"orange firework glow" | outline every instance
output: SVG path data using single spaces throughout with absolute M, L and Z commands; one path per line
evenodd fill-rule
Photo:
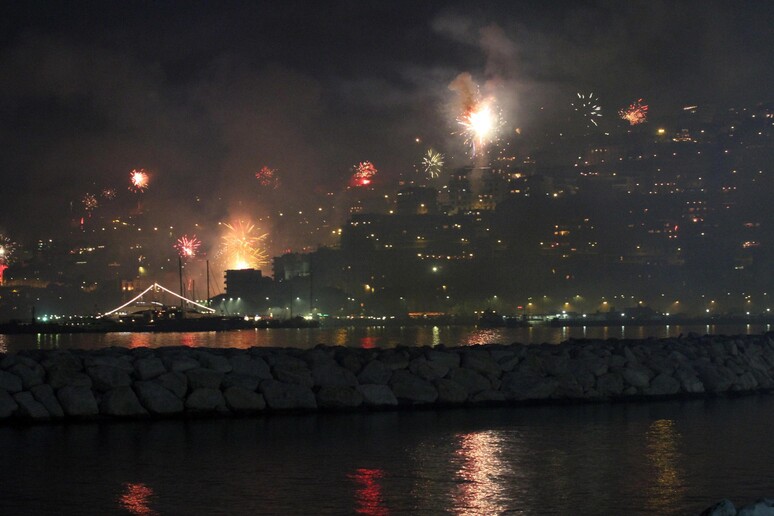
M 222 238 L 222 247 L 220 253 L 229 269 L 237 269 L 260 268 L 268 264 L 268 254 L 264 247 L 268 233 L 260 234 L 253 223 L 240 220 L 233 224 L 222 223 L 229 230 Z
M 627 107 L 618 111 L 620 118 L 629 122 L 631 126 L 640 124 L 645 122 L 647 118 L 647 114 L 649 106 L 642 103 L 643 99 L 640 98 L 635 102 L 631 104 Z
M 183 258 L 191 258 L 195 257 L 201 244 L 201 243 L 194 234 L 190 238 L 186 235 L 184 235 L 180 238 L 179 238 L 174 246 L 178 251 L 179 255 Z
M 134 169 L 130 174 L 130 178 L 131 184 L 129 189 L 134 192 L 142 192 L 148 188 L 149 180 L 149 176 L 147 172 L 143 169 Z
M 378 171 L 371 161 L 364 161 L 354 167 L 354 173 L 351 180 L 351 186 L 356 187 L 362 187 L 369 186 L 372 182 L 374 177 Z

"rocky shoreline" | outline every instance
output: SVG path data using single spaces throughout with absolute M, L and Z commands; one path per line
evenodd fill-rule
M 492 345 L 461 347 L 401 347 L 386 349 L 366 349 L 320 346 L 310 350 L 287 348 L 214 349 L 181 347 L 85 350 L 33 350 L 0 355 L 0 423 L 60 420 L 221 416 L 321 410 L 363 410 L 563 402 L 593 402 L 766 392 L 774 389 L 774 333 L 746 336 L 700 336 L 639 340 L 573 340 L 557 345 Z

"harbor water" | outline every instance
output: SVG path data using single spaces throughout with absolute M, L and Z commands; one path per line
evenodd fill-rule
M 731 399 L 430 411 L 301 415 L 237 419 L 104 423 L 0 427 L 4 466 L 0 471 L 0 514 L 134 514 L 368 514 L 590 514 L 695 514 L 725 496 L 740 506 L 774 492 L 774 442 L 771 438 L 770 414 L 774 412 L 774 396 L 762 395 Z
M 267 329 L 214 332 L 161 333 L 111 333 L 0 335 L 0 352 L 14 352 L 26 349 L 95 349 L 112 346 L 135 348 L 140 347 L 184 346 L 222 348 L 226 347 L 247 348 L 254 346 L 263 347 L 288 347 L 308 349 L 320 344 L 364 348 L 388 348 L 400 345 L 415 346 L 436 346 L 442 344 L 447 346 L 487 344 L 511 344 L 516 342 L 526 344 L 556 344 L 569 339 L 637 339 L 674 337 L 691 333 L 736 335 L 743 334 L 761 334 L 771 330 L 770 324 L 740 324 L 736 325 L 684 325 L 584 327 L 566 327 L 534 326 L 523 328 L 481 328 L 473 326 L 421 326 L 327 327 L 307 329 Z

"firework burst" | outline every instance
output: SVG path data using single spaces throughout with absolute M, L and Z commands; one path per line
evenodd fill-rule
M 632 126 L 644 123 L 647 119 L 648 110 L 649 106 L 642 103 L 643 99 L 640 98 L 635 102 L 629 105 L 628 108 L 621 109 L 618 113 L 621 119 L 628 121 Z
M 137 193 L 141 193 L 147 189 L 149 184 L 149 176 L 147 172 L 143 169 L 134 169 L 130 174 L 130 191 Z
M 82 203 L 86 212 L 90 212 L 97 208 L 99 205 L 97 198 L 94 194 L 90 193 L 86 193 L 82 199 Z
M 181 258 L 193 258 L 196 256 L 201 244 L 200 240 L 194 235 L 189 238 L 187 235 L 184 235 L 179 238 L 174 246 Z
M 10 266 L 13 256 L 15 250 L 15 246 L 14 242 L 4 235 L 0 233 L 0 285 L 3 285 L 4 281 L 3 276 L 5 270 Z
M 101 196 L 105 199 L 108 200 L 112 200 L 116 197 L 117 193 L 115 189 L 114 188 L 106 187 L 108 188 L 104 188 L 101 192 Z
M 480 155 L 485 147 L 497 140 L 500 128 L 505 124 L 491 99 L 485 100 L 476 102 L 467 110 L 457 118 L 457 121 L 462 128 L 461 132 L 465 138 L 466 143 L 471 146 L 471 155 L 474 156 Z
M 279 178 L 277 169 L 273 169 L 267 166 L 263 166 L 255 175 L 255 176 L 259 183 L 263 187 L 269 187 L 275 189 L 279 187 Z
M 580 114 L 585 119 L 588 127 L 592 124 L 596 127 L 598 125 L 595 118 L 602 117 L 601 108 L 598 104 L 598 100 L 592 92 L 587 95 L 581 93 L 577 93 L 578 100 L 571 104 L 574 110 Z
M 229 269 L 237 269 L 260 268 L 268 264 L 268 254 L 264 247 L 268 233 L 261 234 L 256 229 L 255 224 L 240 220 L 233 224 L 222 224 L 229 230 L 222 238 L 222 247 L 220 253 Z
M 429 178 L 438 178 L 443 169 L 445 156 L 442 154 L 432 149 L 428 149 L 422 160 L 422 166 L 425 173 Z
M 351 186 L 356 187 L 364 187 L 368 186 L 372 183 L 374 176 L 379 172 L 371 161 L 364 161 L 353 167 L 353 175 L 351 179 Z

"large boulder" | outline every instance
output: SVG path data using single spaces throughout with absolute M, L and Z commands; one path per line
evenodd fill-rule
M 450 370 L 447 378 L 453 381 L 464 388 L 469 396 L 488 389 L 492 389 L 492 384 L 487 378 L 473 370 L 461 367 Z
M 22 386 L 25 390 L 29 390 L 31 387 L 42 384 L 44 380 L 44 372 L 42 367 L 32 368 L 22 363 L 18 363 L 13 366 L 8 371 L 19 377 L 22 381 Z
M 723 366 L 711 364 L 705 364 L 698 368 L 698 377 L 703 384 L 706 391 L 716 393 L 728 391 L 736 379 L 736 375 Z
M 466 388 L 449 379 L 439 379 L 434 382 L 434 384 L 438 392 L 437 402 L 444 404 L 460 404 L 466 402 L 468 398 L 468 392 Z
M 248 355 L 240 355 L 229 358 L 229 362 L 232 368 L 232 373 L 255 377 L 261 380 L 273 378 L 272 377 L 270 369 L 267 363 L 260 357 L 253 358 Z
M 389 383 L 394 394 L 398 400 L 414 404 L 431 403 L 435 402 L 438 396 L 438 392 L 433 384 L 416 376 L 405 370 L 400 369 L 394 371 Z
M 65 414 L 69 416 L 93 416 L 99 413 L 97 402 L 90 387 L 68 385 L 61 388 L 57 391 L 57 397 L 62 407 Z
M 229 360 L 222 356 L 201 350 L 198 354 L 198 359 L 202 366 L 202 367 L 214 370 L 218 372 L 225 373 L 231 372 L 233 368 Z
M 224 377 L 221 385 L 223 389 L 236 386 L 251 391 L 256 391 L 261 380 L 259 377 L 232 372 L 230 373 L 226 373 Z
M 357 377 L 361 384 L 373 384 L 386 385 L 392 375 L 392 369 L 379 360 L 372 360 L 365 365 L 360 372 Z
M 6 390 L 0 389 L 0 419 L 8 418 L 15 413 L 18 409 L 18 403 L 14 399 Z
M 315 386 L 324 387 L 353 387 L 359 384 L 353 372 L 336 364 L 332 361 L 329 363 L 315 363 L 312 367 L 312 375 Z
M 661 373 L 654 378 L 648 387 L 643 390 L 646 395 L 660 396 L 663 395 L 672 395 L 680 392 L 681 383 L 670 375 L 665 373 Z
M 63 387 L 68 386 L 91 388 L 92 386 L 92 380 L 88 375 L 80 371 L 64 368 L 48 370 L 47 383 L 55 389 L 59 389 Z
M 83 364 L 81 358 L 69 351 L 58 351 L 48 353 L 41 361 L 40 363 L 45 369 L 49 373 L 55 370 L 59 370 L 66 369 L 72 371 L 81 371 L 83 368 Z
M 183 411 L 183 402 L 170 391 L 153 381 L 138 381 L 134 383 L 133 387 L 142 405 L 152 414 L 167 415 L 179 413 Z
M 22 417 L 33 419 L 48 419 L 50 415 L 43 404 L 42 404 L 34 398 L 31 392 L 27 391 L 23 391 L 15 394 L 13 396 L 19 407 L 18 412 Z
M 132 388 L 128 386 L 118 386 L 115 388 L 107 391 L 103 395 L 99 406 L 101 414 L 112 416 L 125 417 L 132 417 L 143 416 L 149 414 L 141 404 Z
M 153 381 L 173 393 L 178 398 L 183 399 L 188 391 L 188 378 L 184 373 L 177 371 L 170 371 L 172 372 L 165 373 L 155 378 Z
M 631 364 L 619 371 L 627 385 L 639 388 L 646 388 L 649 384 L 651 375 L 650 370 L 645 367 L 635 363 L 629 363 Z
M 143 380 L 149 380 L 159 376 L 167 371 L 161 359 L 154 357 L 149 357 L 147 358 L 140 358 L 136 360 L 134 364 L 135 368 L 135 373 L 138 379 Z
M 618 372 L 611 372 L 597 378 L 595 390 L 596 390 L 600 397 L 618 397 L 623 393 L 624 385 L 623 377 Z
M 409 354 L 404 350 L 386 350 L 380 354 L 379 359 L 382 362 L 389 368 L 393 370 L 393 371 L 407 368 L 409 363 Z
M 445 377 L 449 371 L 449 367 L 437 361 L 430 361 L 423 357 L 419 357 L 409 362 L 409 371 L 414 374 L 426 380 L 431 381 Z
M 433 363 L 444 366 L 449 369 L 459 367 L 461 359 L 458 353 L 449 351 L 429 350 L 426 353 L 427 360 Z
M 39 401 L 47 410 L 51 417 L 58 418 L 64 417 L 64 412 L 56 396 L 52 387 L 48 384 L 41 384 L 31 388 L 31 392 L 37 401 Z
M 0 371 L 0 389 L 7 391 L 7 392 L 14 393 L 22 391 L 23 388 L 22 379 L 18 376 L 9 372 L 4 371 Z
M 309 387 L 297 384 L 281 382 L 276 380 L 264 380 L 260 385 L 260 389 L 268 406 L 273 409 L 313 409 L 317 408 L 317 402 L 314 394 Z
M 165 356 L 162 360 L 167 368 L 171 372 L 182 372 L 201 367 L 200 362 L 193 357 L 186 354 L 181 354 L 177 355 Z
M 186 399 L 185 406 L 188 411 L 195 412 L 227 412 L 226 402 L 220 390 L 209 388 L 197 388 L 190 393 Z
M 303 361 L 300 366 L 296 363 L 285 363 L 281 362 L 274 365 L 272 368 L 273 375 L 276 380 L 285 383 L 294 384 L 311 388 L 314 384 L 314 380 L 310 371 Z
M 85 369 L 97 366 L 109 366 L 118 368 L 129 374 L 133 373 L 134 367 L 130 360 L 130 357 L 126 356 L 96 355 L 88 355 L 83 358 L 83 365 Z
M 128 373 L 122 369 L 113 366 L 105 365 L 95 365 L 85 369 L 92 381 L 93 387 L 96 391 L 104 392 L 119 387 L 126 387 L 131 385 L 131 379 Z
M 774 516 L 774 498 L 762 498 L 753 503 L 738 509 L 737 516 Z
M 227 405 L 234 413 L 251 413 L 263 410 L 267 405 L 262 395 L 250 390 L 237 386 L 228 387 L 224 392 L 224 397 Z
M 501 376 L 502 370 L 498 363 L 494 360 L 486 350 L 476 350 L 462 353 L 461 364 L 461 368 L 471 370 L 487 376 L 491 378 L 495 378 Z
M 507 399 L 516 400 L 537 400 L 549 398 L 554 393 L 559 383 L 554 379 L 528 372 L 514 371 L 503 376 L 501 390 Z
M 352 387 L 346 386 L 337 386 L 329 385 L 321 387 L 316 396 L 318 406 L 322 408 L 334 408 L 338 409 L 347 408 L 354 408 L 358 407 L 363 403 L 364 397 L 362 393 Z
M 380 407 L 381 406 L 394 406 L 398 405 L 398 400 L 390 389 L 390 388 L 385 385 L 379 384 L 362 384 L 356 387 L 357 391 L 361 393 L 363 397 L 363 403 L 368 406 Z
M 188 384 L 191 391 L 201 388 L 212 389 L 219 389 L 225 373 L 206 368 L 197 368 L 189 370 L 184 373 L 188 379 Z
M 707 508 L 701 512 L 700 516 L 737 516 L 737 511 L 734 505 L 729 499 L 724 499 L 718 502 Z

